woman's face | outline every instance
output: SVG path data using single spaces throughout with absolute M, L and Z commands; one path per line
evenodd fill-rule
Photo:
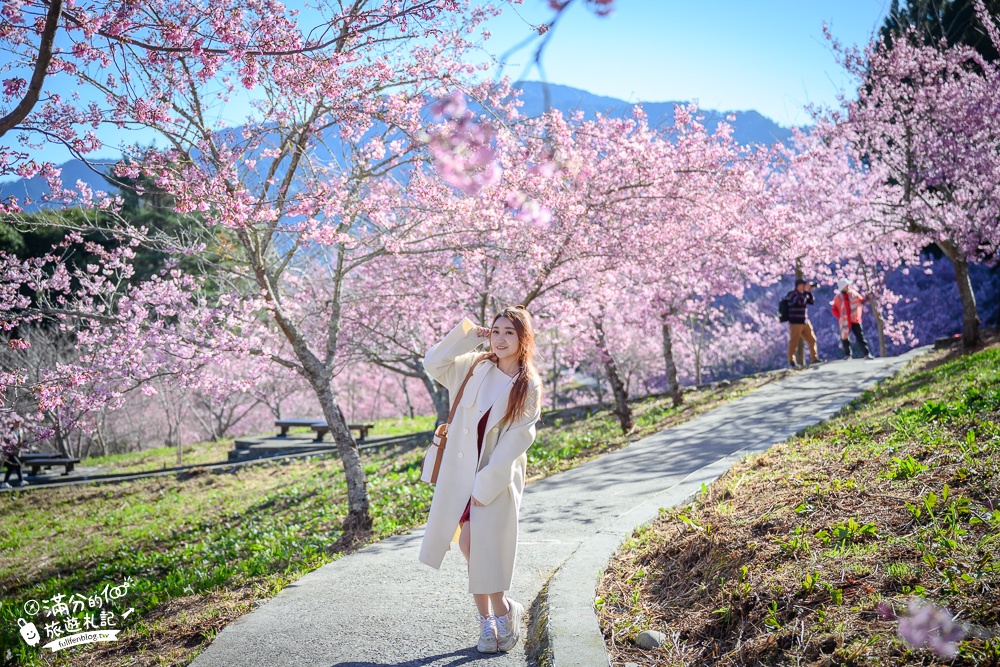
M 504 359 L 510 357 L 516 358 L 519 351 L 519 343 L 516 331 L 513 322 L 505 317 L 500 317 L 494 323 L 491 331 L 490 340 L 491 351 L 500 359 Z

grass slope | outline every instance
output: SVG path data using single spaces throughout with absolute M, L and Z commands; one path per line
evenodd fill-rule
M 306 573 L 369 542 L 416 527 L 425 520 L 433 489 L 418 482 L 422 450 L 393 449 L 363 455 L 375 527 L 371 535 L 345 537 L 338 529 L 346 513 L 346 492 L 340 460 L 328 455 L 155 477 L 119 483 L 52 488 L 32 487 L 20 492 L 0 494 L 0 585 L 0 664 L 46 665 L 187 665 L 219 630 Z M 774 373 L 747 378 L 726 387 L 687 393 L 685 406 L 674 409 L 666 398 L 655 397 L 633 402 L 638 429 L 624 437 L 608 410 L 546 413 L 529 457 L 529 478 L 538 479 L 559 472 L 652 432 L 681 422 L 784 374 Z M 132 579 L 128 593 L 111 607 L 122 631 L 117 642 L 82 646 L 52 653 L 25 644 L 18 634 L 18 617 L 34 621 L 47 644 L 45 611 L 32 618 L 21 611 L 29 598 L 42 603 L 60 594 L 94 596 L 107 585 L 119 586 Z M 131 470 L 157 469 L 176 462 L 176 451 L 166 448 L 103 462 Z M 195 450 L 186 461 L 208 456 Z M 130 607 L 136 611 L 122 622 L 121 615 Z M 412 430 L 429 430 L 430 424 L 417 424 Z M 391 433 L 380 424 L 378 435 Z
M 868 392 L 839 417 L 771 450 L 738 463 L 689 506 L 661 511 L 661 517 L 629 538 L 603 575 L 596 605 L 613 664 L 675 665 L 1000 665 L 1000 345 L 985 350 L 954 358 L 942 351 L 922 358 L 903 373 Z M 953 662 L 905 643 L 897 636 L 898 620 L 880 617 L 878 606 L 885 601 L 900 615 L 915 596 L 945 607 L 965 624 L 968 634 Z M 648 628 L 667 636 L 661 647 L 646 651 L 636 645 L 637 634 Z
M 127 473 L 150 472 L 182 465 L 193 465 L 214 463 L 227 460 L 227 453 L 233 449 L 234 438 L 225 438 L 217 441 L 210 441 L 182 446 L 181 451 L 181 460 L 178 464 L 177 446 L 168 446 L 149 448 L 138 452 L 86 457 L 81 462 L 80 466 L 96 466 L 104 469 L 106 473 Z M 434 416 L 417 416 L 413 418 L 394 418 L 377 420 L 372 431 L 373 437 L 387 437 L 434 430 Z M 289 429 L 291 434 L 306 435 L 313 435 L 313 431 L 305 427 Z

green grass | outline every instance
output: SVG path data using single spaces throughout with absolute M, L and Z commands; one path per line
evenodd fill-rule
M 119 585 L 130 577 L 135 581 L 127 599 L 140 620 L 169 599 L 250 585 L 258 586 L 265 595 L 272 594 L 292 581 L 336 557 L 341 522 L 346 513 L 345 486 L 339 460 L 327 457 L 291 463 L 269 462 L 224 473 L 204 473 L 182 481 L 169 478 L 141 479 L 120 484 L 31 491 L 6 496 L 3 507 L 6 520 L 0 529 L 0 586 L 5 604 L 0 609 L 0 623 L 5 629 L 18 627 L 15 612 L 28 598 L 43 601 L 58 593 L 93 594 L 106 584 Z M 419 483 L 418 451 L 401 455 L 385 453 L 365 458 L 376 540 L 421 522 L 429 505 L 432 488 Z M 4 633 L 0 654 L 11 648 L 25 664 L 34 664 L 39 652 L 24 645 L 17 637 Z M 145 629 L 141 620 L 132 627 L 140 635 Z
M 406 417 L 381 419 L 374 422 L 377 426 L 370 432 L 370 437 L 385 437 L 431 431 L 435 428 L 435 416 L 431 415 L 419 415 L 412 418 Z
M 421 450 L 390 449 L 363 454 L 375 529 L 361 544 L 347 542 L 339 530 L 346 512 L 346 490 L 340 460 L 331 455 L 261 462 L 245 466 L 103 484 L 44 489 L 39 487 L 0 496 L 0 600 L 0 662 L 8 649 L 22 664 L 188 664 L 197 650 L 228 623 L 250 610 L 254 601 L 271 597 L 291 582 L 362 544 L 413 528 L 425 520 L 433 488 L 419 482 Z M 673 423 L 677 423 L 775 377 L 767 375 L 725 389 L 690 393 L 681 409 L 668 406 L 668 399 L 656 397 L 633 402 L 638 428 L 625 437 L 608 410 L 542 427 L 529 456 L 529 476 L 536 479 L 567 468 Z M 117 644 L 63 650 L 53 655 L 25 646 L 16 632 L 18 615 L 25 601 L 51 599 L 53 595 L 93 595 L 108 585 L 120 585 L 130 578 L 132 585 L 125 600 L 134 609 Z M 122 471 L 156 470 L 176 464 L 174 448 L 159 449 L 86 461 Z M 431 430 L 434 417 L 379 421 L 372 435 L 385 436 Z M 185 449 L 184 463 L 223 461 L 230 443 L 203 443 Z M 149 656 L 138 663 L 132 662 L 138 653 Z
M 131 452 L 101 456 L 87 457 L 81 460 L 80 466 L 94 466 L 102 468 L 108 473 L 120 473 L 149 472 L 178 466 L 177 447 L 171 446 L 164 446 L 144 450 L 140 452 Z M 227 452 L 233 449 L 233 438 L 217 441 L 206 441 L 183 446 L 181 465 L 193 465 L 219 462 L 227 460 Z
M 903 373 L 872 388 L 839 417 L 783 445 L 739 463 L 688 507 L 664 510 L 660 519 L 625 543 L 605 575 L 599 590 L 601 622 L 616 664 L 656 659 L 658 664 L 713 665 L 774 664 L 938 665 L 930 651 L 908 646 L 896 635 L 897 622 L 880 619 L 875 606 L 886 601 L 902 614 L 910 597 L 919 596 L 958 613 L 971 630 L 952 665 L 1000 665 L 1000 456 L 1000 345 L 979 352 L 951 358 L 944 352 L 924 358 Z M 657 658 L 633 645 L 635 634 L 648 627 L 685 640 Z
M 80 461 L 82 466 L 95 466 L 103 468 L 109 473 L 149 472 L 178 466 L 177 447 L 165 446 L 142 450 L 141 452 L 131 452 L 102 456 L 88 457 Z M 217 441 L 206 441 L 182 446 L 182 465 L 195 465 L 222 462 L 227 461 L 227 452 L 233 449 L 234 438 L 227 438 Z M 369 431 L 369 437 L 387 437 L 428 431 L 433 430 L 435 418 L 431 416 L 417 416 L 413 418 L 404 417 L 375 420 L 375 428 Z M 303 427 L 289 429 L 290 434 L 312 434 L 311 428 Z M 268 431 L 265 435 L 272 435 L 277 431 Z

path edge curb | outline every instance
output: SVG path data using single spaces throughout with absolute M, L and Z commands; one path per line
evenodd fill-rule
M 692 472 L 676 485 L 650 497 L 626 513 L 614 518 L 592 537 L 584 541 L 559 567 L 548 583 L 548 622 L 545 630 L 552 667 L 610 667 L 611 662 L 594 608 L 594 601 L 601 574 L 624 540 L 638 528 L 657 518 L 661 507 L 682 506 L 695 500 L 703 485 L 712 483 L 728 470 L 733 462 L 747 455 L 764 451 L 772 446 L 789 440 L 809 427 L 823 423 L 836 416 L 867 390 L 898 373 L 907 364 L 930 350 L 929 345 L 909 350 L 856 387 L 857 394 L 837 406 L 826 405 L 816 412 L 810 423 L 797 424 L 792 430 L 763 447 L 758 443 L 734 452 Z
M 749 453 L 744 448 L 693 472 L 677 485 L 648 499 L 625 514 L 615 518 L 616 526 L 608 525 L 578 547 L 563 563 L 549 582 L 547 638 L 553 667 L 609 667 L 611 663 L 594 608 L 594 597 L 603 569 L 618 550 L 623 541 L 639 527 L 649 523 L 658 517 L 660 507 L 686 504 L 695 500 L 703 485 L 710 483 L 723 474 L 733 463 Z

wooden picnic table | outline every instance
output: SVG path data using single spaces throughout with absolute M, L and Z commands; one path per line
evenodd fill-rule
M 42 467 L 49 468 L 60 465 L 64 466 L 65 470 L 62 474 L 67 475 L 73 471 L 75 464 L 80 462 L 80 458 L 43 455 L 30 455 L 20 457 L 22 462 L 22 467 L 28 467 L 31 469 L 30 476 L 37 476 Z
M 320 442 L 329 431 L 329 427 L 326 421 L 321 419 L 284 419 L 275 421 L 275 425 L 281 429 L 278 437 L 287 437 L 288 429 L 292 427 L 310 427 L 316 434 L 315 441 Z M 348 423 L 348 428 L 359 433 L 358 442 L 364 442 L 368 435 L 368 431 L 374 428 L 375 423 Z
M 365 441 L 369 430 L 374 429 L 375 423 L 349 423 L 347 425 L 350 430 L 359 432 L 358 442 L 360 443 Z M 321 442 L 326 434 L 330 430 L 328 424 L 324 421 L 311 424 L 311 429 L 316 433 L 315 442 Z
M 280 419 L 275 421 L 275 426 L 281 428 L 278 437 L 287 437 L 289 428 L 294 427 L 309 427 L 314 424 L 321 423 L 326 424 L 323 419 L 318 418 L 316 419 Z

